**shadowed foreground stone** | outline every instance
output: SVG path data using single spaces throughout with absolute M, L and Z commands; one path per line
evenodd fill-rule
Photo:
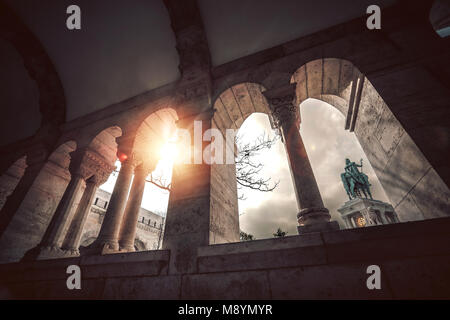
M 5 299 L 221 299 L 359 299 L 450 298 L 450 276 L 449 272 L 450 258 L 450 218 L 440 218 L 431 220 L 308 234 L 281 238 L 222 244 L 199 247 L 196 256 L 197 272 L 189 274 L 171 274 L 169 266 L 171 250 L 111 254 L 103 256 L 86 256 L 74 258 L 5 264 L 0 265 L 0 297 Z M 68 290 L 66 286 L 66 267 L 73 264 L 81 267 L 81 290 Z M 369 290 L 365 284 L 369 276 L 366 268 L 371 265 L 379 265 L 381 272 L 381 290 Z

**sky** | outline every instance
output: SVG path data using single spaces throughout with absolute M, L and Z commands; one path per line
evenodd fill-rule
M 346 157 L 358 163 L 363 158 L 363 171 L 368 175 L 374 199 L 389 202 L 377 178 L 354 133 L 344 130 L 345 117 L 337 109 L 326 103 L 315 99 L 308 99 L 300 105 L 301 117 L 302 121 L 300 131 L 325 207 L 329 209 L 333 220 L 337 221 L 344 226 L 337 209 L 345 203 L 348 199 L 339 176 L 344 170 Z M 245 200 L 239 200 L 240 229 L 253 235 L 258 239 L 271 238 L 279 227 L 289 235 L 297 235 L 297 220 L 296 215 L 298 211 L 295 195 L 284 146 L 279 138 L 273 147 L 269 150 L 265 150 L 255 157 L 253 161 L 262 163 L 264 167 L 260 174 L 265 178 L 270 178 L 274 181 L 279 181 L 278 187 L 271 192 L 262 192 L 246 189 L 239 191 L 245 194 Z M 249 142 L 265 133 L 271 136 L 276 134 L 271 128 L 267 114 L 254 113 L 243 123 L 238 133 L 242 138 L 242 143 Z M 146 182 L 142 204 L 143 208 L 165 216 L 167 208 L 169 193 Z M 166 152 L 162 152 L 162 158 L 159 162 L 153 174 L 158 175 L 163 174 L 166 179 L 170 180 L 173 162 Z M 105 184 L 99 187 L 105 191 L 112 192 L 117 177 L 112 175 Z

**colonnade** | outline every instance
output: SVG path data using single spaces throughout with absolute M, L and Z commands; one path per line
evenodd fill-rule
M 97 188 L 107 180 L 115 168 L 95 151 L 87 147 L 72 152 L 69 170 L 71 174 L 71 178 L 48 227 L 39 245 L 28 252 L 26 256 L 35 259 L 45 259 L 61 257 L 134 251 L 134 243 L 140 206 L 143 196 L 146 177 L 151 172 L 152 166 L 145 162 L 132 148 L 134 138 L 129 136 L 116 139 L 118 146 L 118 158 L 122 163 L 98 237 L 92 244 L 84 248 L 79 248 L 82 234 Z M 220 210 L 214 209 L 211 203 L 211 165 L 191 163 L 177 166 L 174 170 L 165 229 L 163 248 L 173 250 L 183 256 L 190 251 L 194 257 L 197 246 L 213 244 L 216 238 L 226 242 L 237 242 L 239 230 L 224 227 L 225 232 L 218 231 L 217 221 L 225 224 L 227 220 Z M 336 222 L 330 222 L 330 214 L 324 206 L 299 130 L 301 121 L 298 106 L 295 100 L 295 84 L 263 92 L 269 104 L 275 124 L 281 131 L 290 167 L 299 211 L 297 216 L 299 233 L 335 229 L 339 228 Z M 203 132 L 211 127 L 214 110 L 177 121 L 179 127 L 192 130 L 194 121 L 202 121 Z M 202 150 L 209 144 L 206 142 L 201 145 L 201 150 L 194 150 L 200 146 L 191 145 L 192 155 Z M 185 270 L 190 268 L 188 260 Z

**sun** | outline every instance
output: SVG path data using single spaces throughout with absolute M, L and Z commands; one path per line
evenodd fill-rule
M 172 142 L 166 142 L 162 147 L 160 151 L 161 160 L 172 161 L 174 161 L 178 155 L 178 149 L 176 143 Z
M 179 150 L 176 135 L 175 136 L 171 138 L 161 147 L 160 152 L 160 160 L 169 162 L 174 163 L 177 158 L 179 154 Z

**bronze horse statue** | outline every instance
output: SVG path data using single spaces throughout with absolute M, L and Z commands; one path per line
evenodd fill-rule
M 370 190 L 371 185 L 368 180 L 368 176 L 362 172 L 359 171 L 357 167 L 362 168 L 362 158 L 361 160 L 361 164 L 359 165 L 354 162 L 351 162 L 348 158 L 346 160 L 345 172 L 341 174 L 341 179 L 347 194 L 350 200 L 357 198 L 362 198 L 362 193 L 366 199 L 367 198 L 373 199 Z

